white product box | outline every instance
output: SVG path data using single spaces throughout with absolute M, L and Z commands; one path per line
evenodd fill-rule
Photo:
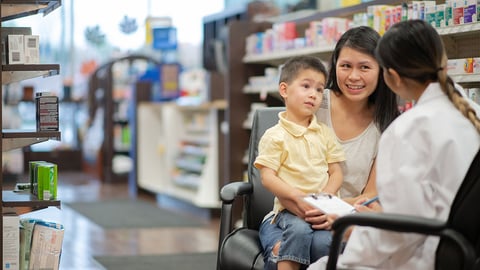
M 449 59 L 447 62 L 447 73 L 451 75 L 460 74 L 466 74 L 464 65 L 465 63 L 465 59 Z
M 34 226 L 31 243 L 31 248 L 29 264 L 29 269 L 45 269 L 58 270 L 59 268 L 62 246 L 64 235 L 64 230 L 63 225 L 53 222 L 41 221 L 37 221 Z
M 22 35 L 8 35 L 7 39 L 8 39 L 7 49 L 8 53 L 8 64 L 24 64 L 24 36 Z
M 472 89 L 468 89 L 468 94 L 470 99 L 471 99 L 478 104 L 480 104 L 480 88 L 470 88 Z
M 40 63 L 39 56 L 39 36 L 37 35 L 25 35 L 24 38 L 24 63 L 27 64 L 38 64 Z
M 19 254 L 20 235 L 19 220 L 19 216 L 3 216 L 3 263 L 2 270 L 19 270 Z

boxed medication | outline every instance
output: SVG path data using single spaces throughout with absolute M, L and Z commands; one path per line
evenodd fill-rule
M 62 246 L 64 235 L 64 226 L 55 222 L 49 222 L 40 220 L 35 222 L 32 235 L 28 269 L 45 269 L 58 270 L 59 268 Z
M 2 63 L 3 65 L 7 64 L 8 52 L 7 54 L 8 40 L 8 36 L 11 35 L 31 35 L 32 31 L 30 27 L 1 27 L 1 33 L 2 59 Z
M 46 92 L 36 93 L 35 101 L 36 103 L 36 123 L 37 131 L 59 131 L 59 106 L 58 97 L 50 93 Z
M 39 54 L 39 36 L 37 35 L 24 35 L 24 63 L 27 64 L 39 64 L 40 60 L 39 59 L 40 52 Z
M 52 163 L 43 161 L 30 161 L 29 164 L 31 187 L 31 193 L 35 196 L 40 200 L 56 200 L 57 196 L 57 192 L 58 172 L 57 164 Z
M 6 52 L 7 58 L 7 63 L 12 65 L 15 64 L 24 64 L 24 39 L 23 35 L 12 34 L 7 36 L 7 45 L 6 49 L 7 53 Z
M 3 218 L 3 261 L 2 270 L 19 270 L 20 238 L 19 216 L 13 215 L 4 215 Z
M 20 257 L 19 262 L 20 266 L 20 270 L 28 270 L 28 267 L 30 258 L 31 248 L 31 242 L 34 226 L 38 219 L 26 218 L 20 218 Z

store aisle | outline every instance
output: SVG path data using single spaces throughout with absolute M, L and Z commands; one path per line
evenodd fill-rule
M 217 248 L 218 234 L 218 218 L 210 219 L 209 226 L 198 228 L 164 228 L 142 229 L 127 229 L 105 230 L 81 216 L 64 204 L 68 202 L 88 201 L 113 198 L 128 198 L 127 183 L 103 183 L 89 175 L 81 173 L 68 173 L 59 174 L 59 185 L 58 190 L 59 198 L 62 202 L 61 216 L 65 229 L 65 237 L 63 243 L 63 249 L 60 266 L 60 270 L 91 270 L 104 269 L 93 260 L 93 256 L 101 256 L 112 255 L 116 256 L 168 254 L 204 252 L 215 252 Z M 155 196 L 143 192 L 138 196 L 155 204 Z

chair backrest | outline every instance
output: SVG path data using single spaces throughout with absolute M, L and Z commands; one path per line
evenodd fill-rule
M 468 240 L 475 250 L 475 265 L 474 269 L 480 269 L 480 262 L 479 258 L 480 252 L 480 212 L 478 209 L 480 205 L 480 151 L 479 151 L 470 166 L 469 170 L 456 195 L 449 214 L 448 223 L 449 228 L 460 233 Z M 449 240 L 442 238 L 437 249 L 436 258 L 436 269 L 464 269 L 464 263 L 458 246 L 455 245 Z
M 249 153 L 248 170 L 248 181 L 253 185 L 253 194 L 247 197 L 244 203 L 244 222 L 248 228 L 258 230 L 262 220 L 267 213 L 272 210 L 274 195 L 263 187 L 261 180 L 260 173 L 253 164 L 258 154 L 258 143 L 266 130 L 278 123 L 278 113 L 286 109 L 283 107 L 268 107 L 257 109 L 254 114 L 253 123 L 250 137 L 248 155 Z

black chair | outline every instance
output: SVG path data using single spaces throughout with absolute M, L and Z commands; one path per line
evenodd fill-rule
M 254 269 L 263 270 L 264 266 L 263 256 L 258 234 L 259 227 L 264 217 L 273 207 L 273 194 L 264 188 L 261 182 L 259 171 L 252 165 L 258 153 L 257 149 L 259 140 L 266 130 L 274 125 L 278 122 L 278 113 L 286 109 L 283 107 L 269 107 L 259 109 L 255 112 L 253 122 L 249 144 L 248 182 L 233 182 L 226 185 L 221 189 L 220 196 L 222 201 L 218 255 L 217 260 L 217 270 L 250 270 Z M 233 229 L 232 216 L 232 210 L 235 199 L 243 197 L 243 222 L 242 227 Z
M 344 216 L 336 220 L 332 225 L 334 233 L 327 265 L 328 270 L 336 269 L 336 265 L 340 252 L 341 242 L 345 231 L 350 225 L 375 227 L 376 228 L 399 232 L 417 233 L 427 235 L 439 236 L 440 240 L 435 257 L 435 269 L 440 270 L 465 270 L 480 269 L 480 211 L 478 208 L 480 205 L 480 150 L 470 166 L 469 170 L 454 199 L 447 221 L 409 216 L 408 215 L 361 213 Z

